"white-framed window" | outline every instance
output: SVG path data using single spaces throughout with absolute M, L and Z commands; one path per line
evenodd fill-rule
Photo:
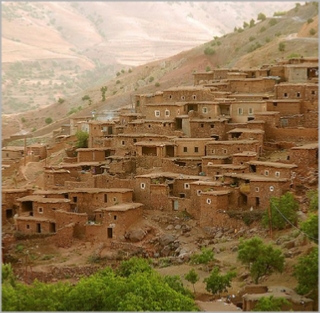
M 208 110 L 207 107 L 203 107 L 202 109 L 202 113 L 206 114 L 207 112 L 208 114 Z
M 278 171 L 276 171 L 275 174 L 276 177 L 280 177 L 280 172 Z
M 209 197 L 206 201 L 207 204 L 211 204 L 211 199 Z
M 270 186 L 269 189 L 271 192 L 274 191 L 274 187 L 272 186 Z
M 199 152 L 199 148 L 198 147 L 194 147 L 194 152 L 197 153 Z
M 199 197 L 202 191 L 201 190 L 197 190 L 197 194 Z
M 188 148 L 187 147 L 183 147 L 183 152 L 188 152 Z
M 255 192 L 259 192 L 260 190 L 260 188 L 259 187 L 255 187 Z
M 41 207 L 39 207 L 38 210 L 39 213 L 43 213 L 43 208 Z
M 265 170 L 264 173 L 265 176 L 269 176 L 269 170 Z
M 140 189 L 145 189 L 146 185 L 145 183 L 141 183 L 140 187 L 142 188 Z
M 155 117 L 160 117 L 160 111 L 159 110 L 155 110 Z
M 190 184 L 188 183 L 184 183 L 184 189 L 190 189 Z
M 243 108 L 238 108 L 238 115 L 243 115 Z
M 251 115 L 253 115 L 253 108 L 249 108 L 248 110 L 248 114 Z
M 165 112 L 165 116 L 170 116 L 170 110 L 167 110 L 166 108 Z

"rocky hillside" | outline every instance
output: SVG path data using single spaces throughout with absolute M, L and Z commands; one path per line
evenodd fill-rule
M 150 62 L 166 58 L 209 41 L 215 36 L 219 37 L 232 31 L 236 27 L 241 27 L 243 23 L 257 18 L 260 11 L 270 17 L 276 12 L 292 9 L 296 5 L 292 2 L 192 2 L 100 2 L 22 2 L 3 2 L 2 7 L 2 70 L 3 84 L 2 111 L 9 114 L 41 108 L 50 105 L 59 99 L 71 96 L 113 78 L 117 72 Z
M 133 94 L 153 92 L 177 85 L 190 85 L 193 81 L 192 72 L 197 71 L 202 71 L 218 67 L 254 67 L 273 62 L 277 59 L 300 56 L 318 56 L 318 7 L 316 2 L 297 6 L 286 13 L 282 12 L 279 16 L 268 17 L 264 20 L 254 21 L 253 25 L 245 27 L 236 27 L 230 32 L 224 35 L 216 36 L 211 40 L 192 49 L 180 53 L 168 58 L 138 66 L 120 70 L 110 79 L 96 79 L 92 82 L 95 86 L 85 90 L 81 90 L 77 93 L 69 97 L 60 94 L 60 100 L 44 108 L 35 108 L 31 111 L 3 116 L 2 132 L 4 138 L 23 129 L 32 133 L 34 137 L 49 134 L 55 129 L 59 128 L 62 124 L 67 123 L 71 115 L 90 115 L 92 110 L 113 110 L 127 105 L 131 105 Z M 106 100 L 102 101 L 101 86 L 107 86 Z M 53 122 L 47 126 L 45 122 L 47 118 L 51 118 Z M 280 51 L 279 46 L 280 42 L 284 48 Z M 61 91 L 59 85 L 57 90 Z M 4 80 L 5 85 L 8 81 Z

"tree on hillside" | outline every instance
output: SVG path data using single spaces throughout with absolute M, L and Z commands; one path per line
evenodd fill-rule
M 257 19 L 257 20 L 261 20 L 262 21 L 266 20 L 266 15 L 262 13 L 259 13 Z
M 208 269 L 208 264 L 209 262 L 214 260 L 214 254 L 212 250 L 208 248 L 203 247 L 200 254 L 194 254 L 191 256 L 190 263 L 193 264 L 203 264 L 207 266 L 207 271 Z
M 307 192 L 307 196 L 309 201 L 309 210 L 312 211 L 318 211 L 318 190 L 310 190 Z
M 223 275 L 219 273 L 220 271 L 218 267 L 215 267 L 212 271 L 209 277 L 208 277 L 204 279 L 204 283 L 206 283 L 206 290 L 210 292 L 214 295 L 218 293 L 220 297 L 220 293 L 224 291 L 227 291 L 227 288 L 231 286 L 231 281 L 235 276 L 236 278 L 236 273 L 231 271 Z
M 105 86 L 104 87 L 100 87 L 102 88 L 100 89 L 102 94 L 102 101 L 105 101 L 105 94 L 108 88 Z
M 76 144 L 76 148 L 87 148 L 88 146 L 88 142 L 89 134 L 87 132 L 81 131 L 77 131 L 76 134 L 77 140 Z
M 293 193 L 287 192 L 279 198 L 273 196 L 270 200 L 269 209 L 264 212 L 262 219 L 262 225 L 267 227 L 271 224 L 272 228 L 281 230 L 291 225 L 296 225 L 298 218 L 297 211 L 299 207 L 298 202 L 294 198 Z
M 288 300 L 282 297 L 280 297 L 276 298 L 272 295 L 268 297 L 261 297 L 257 302 L 257 303 L 252 311 L 264 312 L 269 311 L 271 312 L 282 311 L 282 306 L 284 305 L 288 305 L 290 304 Z
M 193 286 L 194 292 L 195 294 L 195 286 L 194 286 L 197 281 L 199 281 L 199 276 L 194 269 L 192 269 L 184 276 L 186 280 L 190 282 Z
M 254 25 L 255 27 L 255 22 L 253 18 L 252 20 L 251 18 L 249 26 L 251 29 Z
M 253 238 L 245 241 L 241 239 L 238 250 L 238 259 L 242 263 L 248 266 L 252 278 L 257 285 L 260 277 L 265 275 L 270 274 L 275 271 L 281 273 L 284 268 L 284 257 L 282 254 L 281 250 L 273 248 L 272 245 L 268 245 L 264 244 L 262 240 L 257 237 Z
M 46 125 L 47 124 L 51 124 L 53 121 L 51 117 L 47 117 L 45 120 Z
M 318 214 L 310 214 L 310 215 L 307 220 L 301 223 L 300 225 L 300 229 L 306 234 L 307 234 L 308 238 L 318 244 L 319 232 Z
M 243 24 L 243 28 L 245 28 L 249 26 L 249 24 L 248 23 L 244 21 Z
M 298 285 L 296 289 L 298 293 L 304 295 L 311 292 L 314 292 L 314 294 L 318 295 L 318 247 L 314 247 L 308 255 L 299 258 L 297 263 L 294 267 L 294 275 L 297 279 Z

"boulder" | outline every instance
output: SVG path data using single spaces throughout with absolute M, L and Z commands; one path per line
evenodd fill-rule
M 162 235 L 159 239 L 159 243 L 163 246 L 166 246 L 174 242 L 176 238 L 174 238 L 176 237 L 170 234 L 166 234 Z
M 129 231 L 126 235 L 126 239 L 127 238 L 132 242 L 138 242 L 140 241 L 145 237 L 146 233 L 146 232 L 141 229 L 135 229 L 137 230 L 133 230 Z

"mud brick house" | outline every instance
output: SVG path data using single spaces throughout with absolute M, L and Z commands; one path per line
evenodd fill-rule
M 115 132 L 115 127 L 116 123 L 113 121 L 101 121 L 93 120 L 89 122 L 89 128 L 88 147 L 91 148 L 100 147 L 100 139 L 104 138 L 107 136 L 113 135 Z
M 271 197 L 279 197 L 285 193 L 285 192 L 290 190 L 290 180 L 283 178 L 276 178 L 272 177 L 253 174 L 250 173 L 246 174 L 224 173 L 224 183 L 232 188 L 232 192 L 230 195 L 230 205 L 235 209 L 240 207 L 245 208 L 249 208 L 251 207 L 259 209 L 264 209 L 268 207 L 269 203 Z
M 247 173 L 249 172 L 248 167 L 243 165 L 225 164 L 207 164 L 207 166 L 203 169 L 206 175 L 207 176 L 212 177 L 216 180 L 218 179 L 222 179 L 223 181 L 223 175 L 226 173 Z
M 319 148 L 319 144 L 317 143 L 309 143 L 311 144 L 306 144 L 301 146 L 293 147 L 289 150 L 289 161 L 297 165 L 302 172 L 307 170 L 308 168 L 317 167 L 318 165 L 319 157 L 318 152 Z
M 44 189 L 59 189 L 64 188 L 66 180 L 67 181 L 77 181 L 78 177 L 77 173 L 71 171 L 67 169 L 56 169 L 50 168 L 52 169 L 46 169 L 44 172 Z
M 182 127 L 184 134 L 190 137 L 195 138 L 213 138 L 217 140 L 226 140 L 226 127 L 228 119 L 224 117 L 219 117 L 214 119 L 208 118 L 203 118 L 199 119 L 195 118 L 189 119 L 182 119 Z
M 249 165 L 249 172 L 252 173 L 257 173 L 261 175 L 266 176 L 278 178 L 283 178 L 290 179 L 292 184 L 295 176 L 295 170 L 298 166 L 294 164 L 289 164 L 277 162 L 272 162 L 254 161 L 250 161 L 246 163 Z
M 83 162 L 104 162 L 106 158 L 107 157 L 111 154 L 109 154 L 110 149 L 102 148 L 80 148 L 76 150 L 77 154 L 77 161 L 78 163 Z
M 238 140 L 216 141 L 211 141 L 206 143 L 206 154 L 207 156 L 216 155 L 231 155 L 245 151 L 248 151 L 255 152 L 259 155 L 261 155 L 262 150 L 262 146 L 260 145 L 259 141 L 255 140 L 242 140 Z
M 21 160 L 22 157 L 24 157 L 25 151 L 24 147 L 18 146 L 8 146 L 2 148 L 2 163 L 9 164 L 13 162 L 11 161 L 16 161 Z
M 254 115 L 259 112 L 263 112 L 267 111 L 267 106 L 265 101 L 234 101 L 231 105 L 230 114 L 232 123 L 243 123 L 254 119 Z
M 2 189 L 2 226 L 6 223 L 8 219 L 13 218 L 14 215 L 18 213 L 19 205 L 20 205 L 19 201 L 16 200 L 19 198 L 24 197 L 29 195 L 33 192 L 32 191 L 28 189 Z
M 90 224 L 86 226 L 86 237 L 89 239 L 96 239 L 103 241 L 107 241 L 111 244 L 111 240 L 124 239 L 125 234 L 129 228 L 133 225 L 137 223 L 141 220 L 143 212 L 143 204 L 139 203 L 123 203 L 108 207 L 104 207 L 94 210 L 95 218 L 95 224 Z
M 201 157 L 206 155 L 206 145 L 208 145 L 208 142 L 212 142 L 216 141 L 214 139 L 202 138 L 176 138 L 172 140 L 174 141 L 175 147 L 174 156 L 182 158 L 183 157 Z
M 81 122 L 90 122 L 88 121 L 92 120 L 92 116 L 83 116 L 81 117 L 76 117 L 70 118 L 70 135 L 75 135 L 77 131 L 79 131 L 81 128 Z
M 228 134 L 228 140 L 233 140 L 237 139 L 242 140 L 256 140 L 258 141 L 260 146 L 263 146 L 264 141 L 264 137 L 265 131 L 264 131 L 260 129 L 256 129 L 250 128 L 252 129 L 244 128 L 236 128 L 232 130 L 227 132 Z
M 236 165 L 241 165 L 245 164 L 250 161 L 253 161 L 257 160 L 257 153 L 255 152 L 247 151 L 243 151 L 245 152 L 233 154 L 232 157 L 232 163 Z

